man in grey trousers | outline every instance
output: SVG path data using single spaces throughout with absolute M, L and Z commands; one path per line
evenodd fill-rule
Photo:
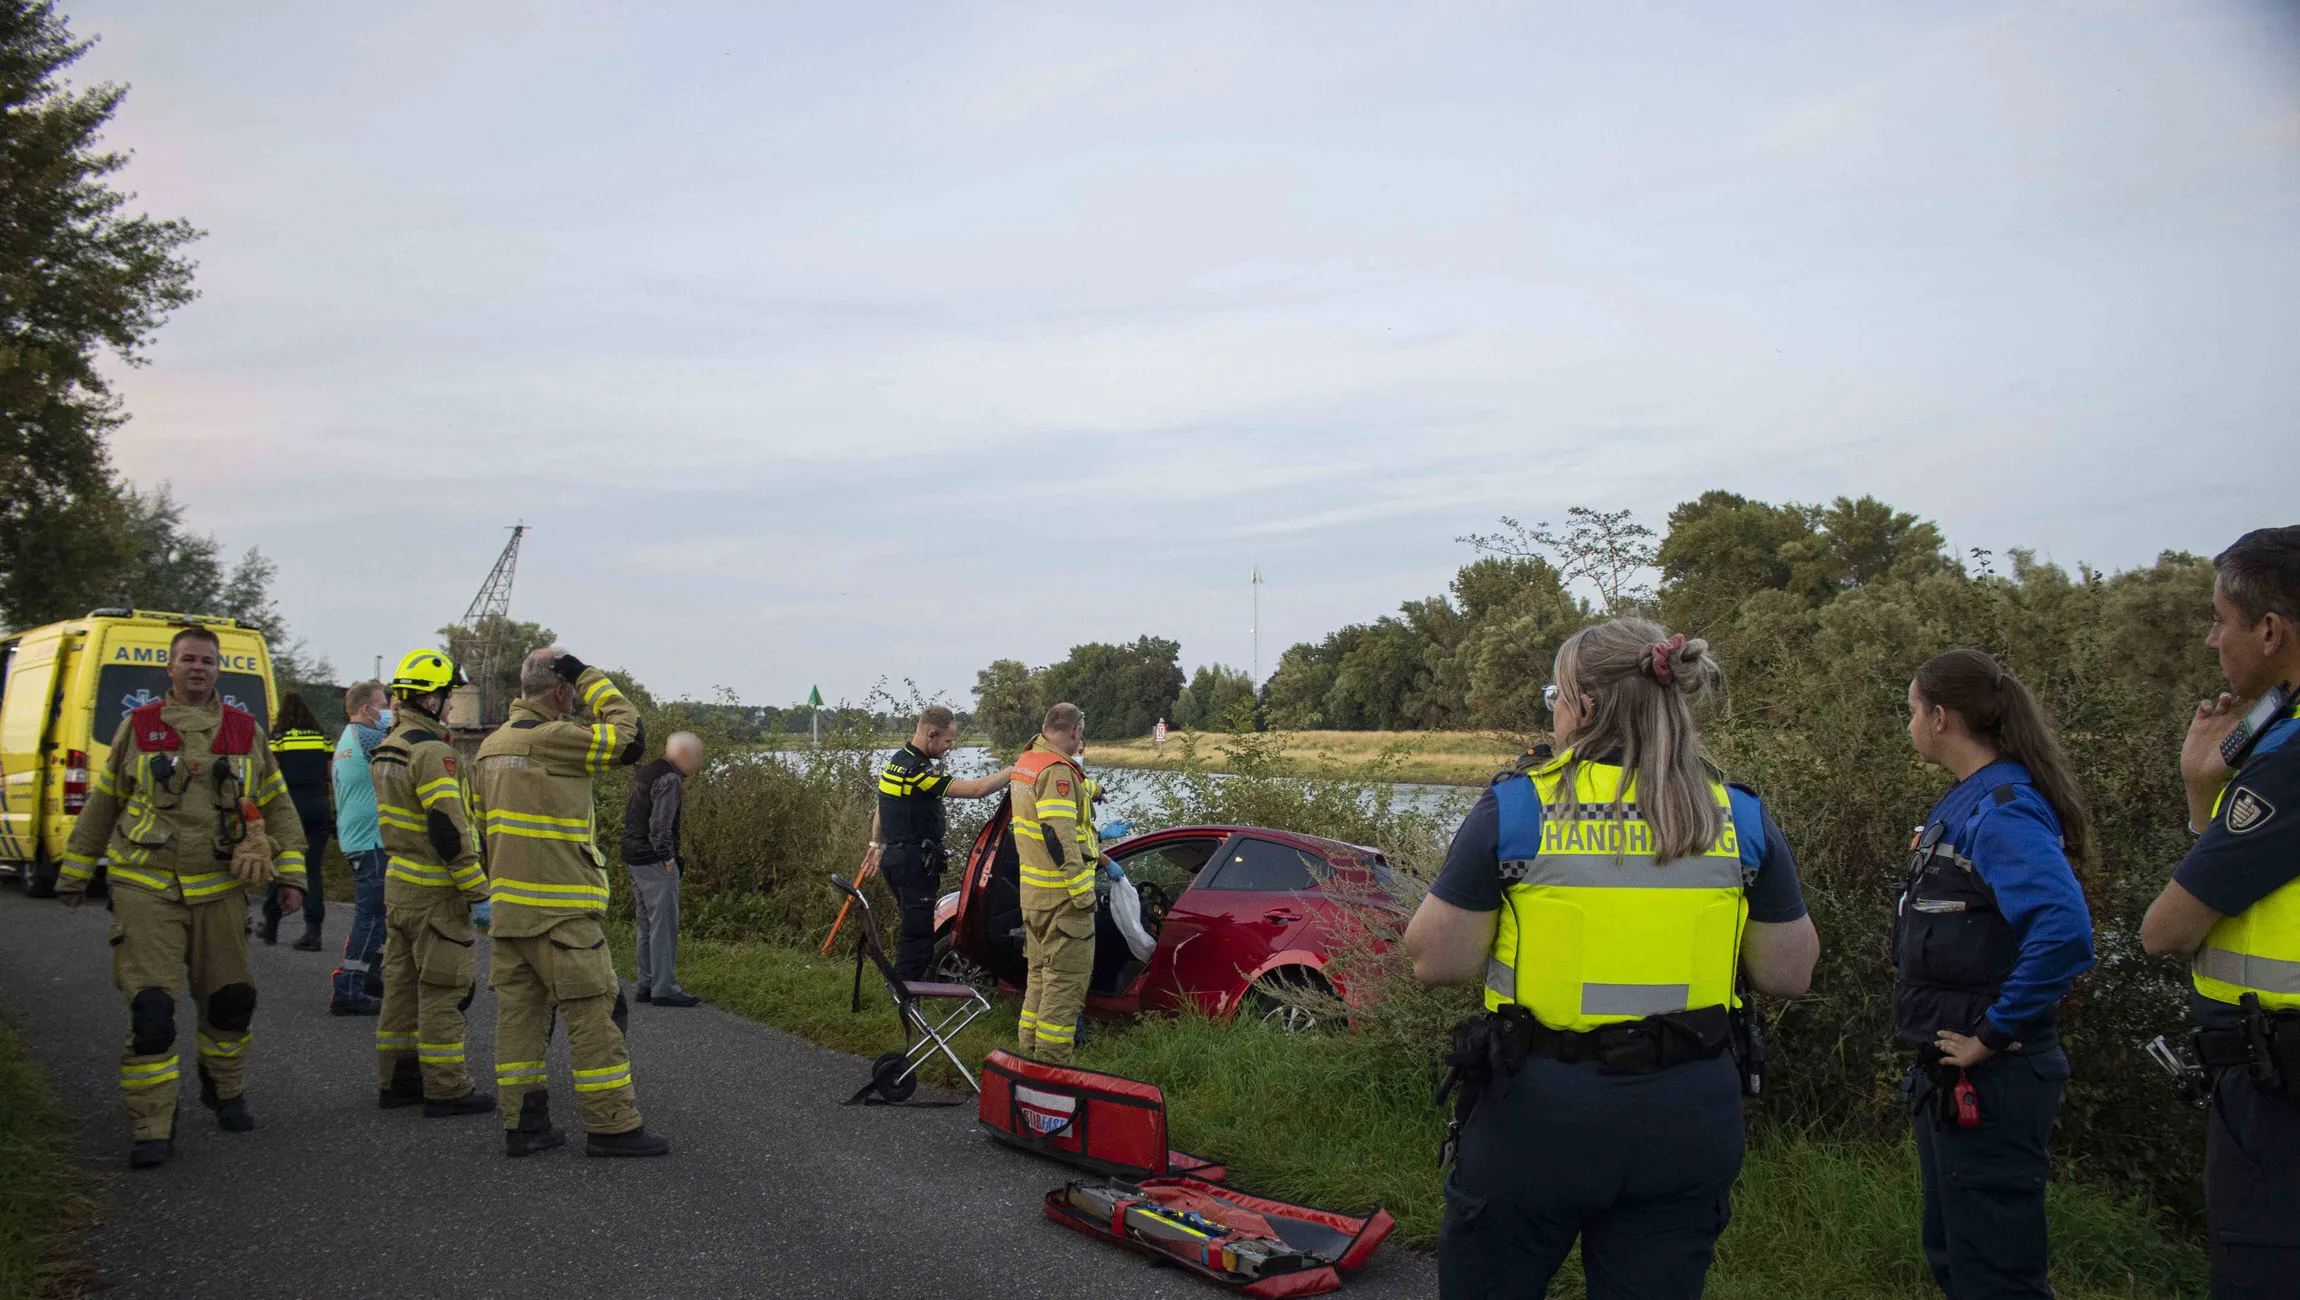
M 621 852 L 632 879 L 636 904 L 637 1001 L 657 1006 L 690 1008 L 702 1000 L 680 988 L 675 976 L 684 780 L 698 771 L 702 760 L 702 741 L 692 733 L 678 732 L 668 738 L 663 756 L 636 768 L 625 812 Z

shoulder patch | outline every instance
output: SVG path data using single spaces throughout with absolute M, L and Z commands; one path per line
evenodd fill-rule
M 2245 788 L 2238 790 L 2229 802 L 2224 822 L 2232 835 L 2242 835 L 2255 831 L 2268 824 L 2277 812 L 2272 803 L 2253 789 Z
M 1070 782 L 1064 778 L 1058 778 L 1055 784 L 1055 790 L 1058 796 L 1066 796 L 1070 794 Z

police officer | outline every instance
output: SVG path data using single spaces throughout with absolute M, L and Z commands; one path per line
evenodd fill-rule
M 379 1107 L 392 1108 L 422 1104 L 426 1118 L 484 1113 L 495 1108 L 493 1095 L 475 1090 L 466 1066 L 466 1013 L 475 993 L 475 920 L 483 922 L 487 891 L 478 838 L 470 822 L 469 797 L 444 721 L 452 689 L 466 683 L 460 668 L 438 651 L 420 648 L 403 656 L 389 685 L 395 701 L 393 729 L 369 759 L 380 835 L 386 854 L 382 1006 L 376 1030 Z
M 2144 919 L 2141 937 L 2148 952 L 2190 958 L 2196 1053 L 2211 1079 L 2204 1182 L 2216 1298 L 2222 1300 L 2300 1297 L 2300 707 L 2300 525 L 2250 531 L 2215 559 L 2214 619 L 2208 639 L 2234 692 L 2199 705 L 2181 755 L 2192 831 L 2200 836 Z
M 1484 981 L 1487 1014 L 1457 1026 L 1448 1064 L 1464 1075 L 1465 1101 L 1439 1245 L 1440 1294 L 1447 1298 L 1540 1296 L 1579 1237 L 1590 1297 L 1699 1296 L 1742 1159 L 1741 1075 L 1730 1051 L 1740 1007 L 1737 974 L 1760 992 L 1789 997 L 1804 992 L 1819 950 L 1787 845 L 1754 794 L 1718 783 L 1705 767 L 1689 701 L 1719 680 L 1707 648 L 1641 619 L 1593 625 L 1564 642 L 1549 691 L 1559 753 L 1545 765 L 1499 775 L 1467 816 L 1404 939 L 1418 978 L 1432 985 Z
M 622 1030 L 628 1012 L 609 956 L 602 921 L 610 891 L 594 828 L 594 778 L 617 766 L 636 765 L 645 747 L 638 711 L 604 673 L 554 646 L 531 651 L 521 666 L 521 697 L 511 705 L 509 720 L 482 744 L 476 760 L 476 802 L 485 839 L 493 908 L 490 983 L 498 997 L 497 1078 L 508 1156 L 520 1157 L 564 1144 L 564 1135 L 550 1123 L 545 1059 L 555 1015 L 567 1024 L 577 1098 L 591 1156 L 656 1156 L 670 1151 L 668 1139 L 644 1132 Z M 579 705 L 596 720 L 586 725 L 569 717 Z
M 188 625 L 171 639 L 168 667 L 171 689 L 164 699 L 133 708 L 122 721 L 68 842 L 57 892 L 77 910 L 100 857 L 106 860 L 113 916 L 110 928 L 115 982 L 128 1001 L 130 1027 L 119 1065 L 119 1083 L 132 1128 L 131 1167 L 151 1168 L 170 1158 L 180 1076 L 175 993 L 187 975 L 197 1008 L 200 1096 L 226 1132 L 248 1131 L 256 1125 L 243 1091 L 256 991 L 246 957 L 246 889 L 279 879 L 282 907 L 295 911 L 305 885 L 304 841 L 298 817 L 256 718 L 216 697 L 221 653 L 212 631 Z
M 1903 1089 L 1910 1099 L 1923 1196 L 1922 1243 L 1937 1284 L 1953 1300 L 2049 1296 L 2045 1201 L 2050 1131 L 2071 1069 L 2057 1036 L 2058 1002 L 2093 960 L 2092 921 L 2069 859 L 2089 845 L 2088 817 L 2078 786 L 2039 706 L 2020 681 L 1984 652 L 1960 648 L 1920 665 L 1908 690 L 1909 733 L 1919 756 L 1958 778 L 1920 826 L 1893 922 L 1895 1036 L 1918 1049 Z
M 900 945 L 895 960 L 896 973 L 904 980 L 922 980 L 931 964 L 934 941 L 934 911 L 947 858 L 943 801 L 946 797 L 973 799 L 989 795 L 1009 784 L 1014 773 L 1012 766 L 983 777 L 952 778 L 943 761 L 956 742 L 956 717 L 950 708 L 937 704 L 922 708 L 910 741 L 892 755 L 881 770 L 865 869 L 879 869 L 897 898 L 901 918 Z
M 1097 856 L 1084 773 L 1074 756 L 1083 748 L 1084 715 L 1074 703 L 1056 703 L 1044 716 L 1042 728 L 1014 766 L 1011 781 L 1011 822 L 1019 859 L 1020 902 L 1024 922 L 1027 981 L 1018 1027 L 1020 1053 L 1057 1064 L 1070 1062 L 1093 967 L 1096 926 Z
M 334 829 L 330 765 L 331 748 L 309 706 L 298 693 L 285 693 L 277 711 L 270 746 L 296 808 L 304 834 L 306 863 L 319 863 Z M 321 888 L 303 891 L 304 933 L 291 945 L 298 951 L 319 952 L 325 911 Z M 275 944 L 283 914 L 279 903 L 280 883 L 275 879 L 265 898 L 258 933 L 266 945 Z

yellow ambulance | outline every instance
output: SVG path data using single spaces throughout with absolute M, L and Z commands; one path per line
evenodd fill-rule
M 230 619 L 108 607 L 81 617 L 0 638 L 0 871 L 16 874 L 35 897 L 51 895 L 66 841 L 87 797 L 91 774 L 106 763 L 111 741 L 127 711 L 167 694 L 168 643 L 183 626 L 198 624 L 216 632 L 222 665 L 217 693 L 270 727 L 277 691 L 267 646 L 261 634 Z

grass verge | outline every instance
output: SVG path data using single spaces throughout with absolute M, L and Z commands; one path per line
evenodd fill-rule
M 1481 786 L 1515 759 L 1520 751 L 1510 737 L 1484 732 L 1304 731 L 1285 733 L 1285 752 L 1276 774 L 1292 776 L 1330 775 L 1361 768 L 1394 750 L 1392 765 L 1384 767 L 1384 779 L 1400 782 Z M 1089 765 L 1168 771 L 1183 769 L 1180 738 L 1177 734 L 1161 747 L 1148 738 L 1106 743 L 1089 743 L 1085 758 Z M 1219 745 L 1200 744 L 1200 760 L 1208 772 L 1227 772 Z
M 1081 1065 L 1156 1083 L 1166 1092 L 1175 1145 L 1229 1163 L 1235 1183 L 1269 1195 L 1353 1211 L 1381 1204 L 1399 1220 L 1401 1241 L 1426 1248 L 1434 1242 L 1444 1203 L 1435 1154 L 1446 1117 L 1430 1102 L 1431 1066 L 1426 1053 L 1373 1046 L 1344 1035 L 1289 1035 L 1257 1025 L 1184 1018 L 1095 1023 L 1079 1053 Z M 1937 1295 L 1919 1249 L 1920 1207 L 1911 1146 L 1842 1142 L 1758 1128 L 1735 1196 L 1733 1223 L 1721 1240 L 1708 1294 L 1726 1300 L 1822 1295 L 1873 1300 L 1924 1300 Z M 782 945 L 705 940 L 681 943 L 682 984 L 725 1009 L 826 1046 L 868 1057 L 901 1045 L 900 1032 L 876 972 L 865 970 L 862 1014 L 851 1013 L 851 947 L 828 959 Z M 2139 1204 L 2116 1200 L 2087 1184 L 2062 1179 L 2050 1191 L 2055 1287 L 2068 1300 L 2108 1300 L 2206 1294 L 2206 1257 Z M 1017 1003 L 1004 997 L 959 1040 L 970 1062 L 1013 1040 Z M 1577 1261 L 1570 1261 L 1551 1295 L 1568 1300 L 1583 1295 Z M 630 969 L 630 930 L 626 922 L 610 929 L 621 969 Z M 929 1082 L 958 1085 L 946 1064 L 926 1072 Z
M 13 1300 L 51 1300 L 88 1294 L 93 1279 L 86 1265 L 74 1257 L 77 1239 L 93 1217 L 94 1207 L 72 1145 L 68 1115 L 51 1081 L 29 1058 L 14 1026 L 0 1020 L 0 1296 Z

